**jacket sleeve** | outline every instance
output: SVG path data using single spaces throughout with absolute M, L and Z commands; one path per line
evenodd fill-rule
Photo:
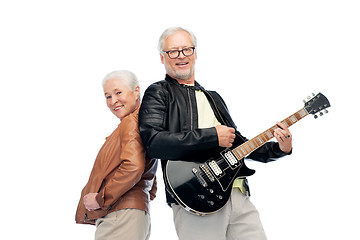
M 168 130 L 166 119 L 168 118 L 170 113 L 168 107 L 168 102 L 171 101 L 163 88 L 159 85 L 153 84 L 145 92 L 139 114 L 139 128 L 144 147 L 148 155 L 153 158 L 168 159 L 183 159 L 193 153 L 207 150 L 218 146 L 218 140 L 217 133 L 215 128 L 196 129 L 189 131 L 180 131 L 172 132 Z
M 120 197 L 137 184 L 140 180 L 145 168 L 145 160 L 144 156 L 145 154 L 138 129 L 138 125 L 135 116 L 130 115 L 130 116 L 123 119 L 120 125 L 120 143 L 121 147 L 120 160 L 119 158 L 120 163 L 118 167 L 113 174 L 113 175 L 105 184 L 100 191 L 97 197 L 98 204 L 104 209 L 106 209 L 120 199 Z

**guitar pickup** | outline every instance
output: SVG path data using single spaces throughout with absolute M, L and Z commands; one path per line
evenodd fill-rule
M 204 164 L 200 164 L 199 168 L 204 172 L 208 179 L 212 182 L 216 181 L 215 180 L 214 176 L 213 176 L 208 167 Z
M 213 172 L 214 172 L 216 176 L 220 176 L 223 172 L 219 166 L 216 162 L 216 161 L 213 160 L 208 163 L 208 164 Z
M 233 167 L 237 165 L 239 161 L 237 159 L 232 153 L 231 151 L 226 151 L 228 152 L 223 153 L 223 156 L 227 161 L 230 165 L 231 166 Z

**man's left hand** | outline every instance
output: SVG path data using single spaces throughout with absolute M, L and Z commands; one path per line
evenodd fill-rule
M 290 153 L 290 152 L 292 149 L 292 136 L 288 128 L 282 123 L 281 122 L 277 122 L 277 124 L 278 128 L 274 130 L 274 135 L 278 142 L 279 142 L 279 146 L 281 150 L 285 153 Z

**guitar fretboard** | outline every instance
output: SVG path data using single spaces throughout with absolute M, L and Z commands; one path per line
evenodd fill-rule
M 232 152 L 236 157 L 239 160 L 245 157 L 258 148 L 274 137 L 274 130 L 278 128 L 278 127 L 279 126 L 275 125 L 270 128 L 253 138 L 232 150 Z M 281 122 L 288 127 L 292 126 L 294 124 L 309 114 L 308 113 L 304 108 L 303 108 L 292 115 L 282 121 Z

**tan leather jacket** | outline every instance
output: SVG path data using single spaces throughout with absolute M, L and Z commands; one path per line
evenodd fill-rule
M 138 108 L 135 112 L 125 117 L 114 131 L 106 140 L 99 152 L 95 162 L 87 184 L 82 191 L 75 218 L 76 223 L 89 224 L 95 224 L 95 220 L 117 210 L 129 208 L 135 208 L 149 212 L 149 202 L 155 198 L 157 188 L 155 175 L 157 167 L 157 161 L 146 158 L 138 128 Z M 89 193 L 98 193 L 97 200 L 101 208 L 94 211 L 90 211 L 86 210 L 83 202 L 83 197 Z

